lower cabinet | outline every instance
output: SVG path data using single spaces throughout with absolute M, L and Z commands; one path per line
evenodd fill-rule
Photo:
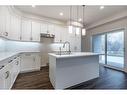
M 40 70 L 40 66 L 41 60 L 39 59 L 41 59 L 39 54 L 37 53 L 24 53 L 22 54 L 21 54 L 14 56 L 13 57 L 6 60 L 1 63 L 2 64 L 4 64 L 4 66 L 1 70 L 0 68 L 0 89 L 11 89 L 17 77 L 20 72 L 21 69 L 21 72 L 26 72 L 36 70 Z
M 0 72 L 0 89 L 10 89 L 11 87 L 11 83 L 12 69 L 12 65 L 10 63 L 6 65 Z
M 11 84 L 13 85 L 20 71 L 20 57 L 18 57 L 14 59 L 12 63 L 13 64 L 12 71 Z
M 36 70 L 40 70 L 40 59 L 41 61 L 40 55 L 35 53 L 36 54 L 32 53 L 23 53 L 25 54 L 21 54 L 21 69 L 20 67 L 21 72 L 27 72 Z
M 18 56 L 14 57 L 11 59 L 6 60 L 6 64 L 0 71 L 0 89 L 11 89 L 20 71 L 20 57 L 16 57 Z

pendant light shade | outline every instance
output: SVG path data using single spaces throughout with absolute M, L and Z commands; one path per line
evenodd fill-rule
M 86 35 L 86 31 L 84 23 L 84 11 L 85 5 L 83 5 L 83 25 L 82 32 L 82 36 L 85 36 Z
M 82 36 L 85 36 L 86 34 L 86 29 L 84 28 L 82 28 Z

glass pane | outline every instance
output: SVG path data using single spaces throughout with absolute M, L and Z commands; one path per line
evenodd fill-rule
M 113 66 L 120 68 L 123 68 L 124 66 L 124 32 L 122 31 L 118 32 L 108 33 L 107 36 L 107 64 Z
M 99 63 L 101 63 L 105 64 L 105 39 L 105 35 L 96 35 L 92 37 L 93 48 L 93 52 L 98 53 L 103 53 L 104 55 L 100 55 L 99 58 Z

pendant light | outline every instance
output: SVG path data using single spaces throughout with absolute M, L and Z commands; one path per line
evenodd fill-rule
M 72 6 L 70 6 L 70 19 L 68 29 L 69 29 L 69 33 L 72 33 L 73 31 L 73 26 L 71 25 L 72 15 Z
M 78 27 L 78 25 L 77 25 L 77 27 L 76 27 L 76 35 L 79 35 L 80 34 L 80 28 Z M 77 22 L 78 22 L 79 15 L 78 15 L 79 14 L 79 6 L 77 6 Z M 78 23 L 77 24 L 78 24 Z
M 84 13 L 85 5 L 83 5 L 83 25 L 82 32 L 82 36 L 85 36 L 86 35 L 86 31 L 84 23 Z

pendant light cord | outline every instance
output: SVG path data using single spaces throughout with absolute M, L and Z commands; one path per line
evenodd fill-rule
M 70 24 L 71 26 L 71 22 L 72 14 L 72 6 L 70 6 Z
M 85 11 L 84 13 L 85 9 L 85 5 L 83 5 L 83 28 L 84 26 L 84 18 L 85 14 L 84 16 Z

